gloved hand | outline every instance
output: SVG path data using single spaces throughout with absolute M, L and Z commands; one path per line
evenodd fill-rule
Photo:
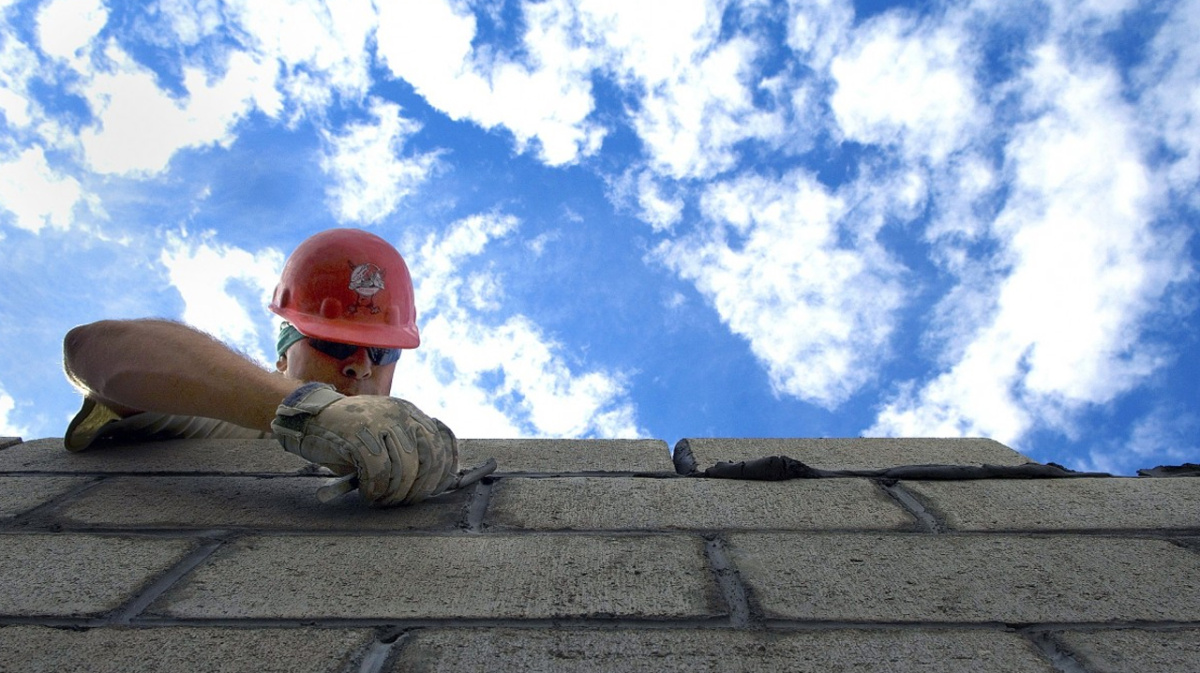
M 455 481 L 458 464 L 457 441 L 452 431 L 438 420 L 430 417 L 405 400 L 381 396 L 343 396 L 327 384 L 309 383 L 300 387 L 283 401 L 272 424 L 275 436 L 285 449 L 343 475 L 356 475 L 361 496 L 371 505 L 384 506 L 415 503 L 436 494 Z

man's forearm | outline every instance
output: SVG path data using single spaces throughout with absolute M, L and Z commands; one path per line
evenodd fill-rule
M 159 320 L 113 321 L 109 320 L 76 327 L 64 339 L 64 365 L 68 378 L 86 394 L 120 408 L 114 409 L 125 416 L 137 410 L 210 417 L 269 432 L 278 403 L 303 382 L 269 372 L 210 336 L 179 323 Z

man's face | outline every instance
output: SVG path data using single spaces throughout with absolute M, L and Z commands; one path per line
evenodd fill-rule
M 278 359 L 277 368 L 289 378 L 326 383 L 332 385 L 343 395 L 389 395 L 396 363 L 379 366 L 372 363 L 365 348 L 359 348 L 348 357 L 340 360 L 313 348 L 305 338 L 291 345 L 285 356 Z

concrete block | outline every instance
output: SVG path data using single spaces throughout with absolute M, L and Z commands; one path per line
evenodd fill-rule
M 682 440 L 689 446 L 700 471 L 721 461 L 734 462 L 772 456 L 785 455 L 818 469 L 882 469 L 899 466 L 924 464 L 997 465 L 1020 465 L 1031 461 L 1008 447 L 989 439 L 895 438 L 785 439 L 735 439 L 699 438 Z
M 714 580 L 703 553 L 703 538 L 680 536 L 371 536 L 246 537 L 220 548 L 208 562 L 191 573 L 147 610 L 148 614 L 187 618 L 512 618 L 609 617 L 673 618 L 723 615 Z
M 405 671 L 447 672 L 492 670 L 578 672 L 587 671 L 611 671 L 615 673 L 794 672 L 859 671 L 975 673 L 1053 673 L 1054 669 L 1020 636 L 996 631 L 915 630 L 873 631 L 843 629 L 784 633 L 718 630 L 623 630 L 432 629 L 416 631 L 397 644 L 399 651 L 388 670 L 398 673 Z
M 0 476 L 0 518 L 11 517 L 27 511 L 52 499 L 89 480 L 85 477 L 71 477 L 31 476 Z
M 0 437 L 0 450 L 5 449 L 18 444 L 22 443 L 22 438 L 18 437 Z
M 356 530 L 454 530 L 461 519 L 471 489 L 444 495 L 413 506 L 373 510 L 354 492 L 324 505 L 317 500 L 316 489 L 330 480 L 317 477 L 112 477 L 64 506 L 44 514 L 46 521 L 70 528 L 89 527 L 192 528 L 259 528 L 351 531 Z
M 5 534 L 0 536 L 0 612 L 4 616 L 92 616 L 114 610 L 135 595 L 140 589 L 178 561 L 195 547 L 195 542 L 185 539 L 162 539 L 73 534 Z
M 954 530 L 1167 529 L 1200 529 L 1200 479 L 1070 478 L 1072 479 L 903 482 L 903 486 L 916 494 Z
M 1179 673 L 1187 671 L 1200 671 L 1200 628 L 1188 628 L 1156 631 L 1128 629 L 1081 632 L 1067 632 L 1056 634 L 1056 638 L 1077 658 L 1090 673 Z
M 499 481 L 494 488 L 485 523 L 499 528 L 550 530 L 660 529 L 697 530 L 763 529 L 815 530 L 826 529 L 859 530 L 915 530 L 915 520 L 871 481 L 863 479 L 800 480 L 781 482 L 756 482 L 685 478 L 667 479 L 654 478 L 574 477 L 541 479 L 510 478 Z
M 674 472 L 669 449 L 664 441 L 653 439 L 580 440 L 576 439 L 461 439 L 460 444 L 460 462 L 465 466 L 482 462 L 490 457 L 496 457 L 499 472 L 546 472 L 550 473 L 597 472 Z
M 61 439 L 39 439 L 0 451 L 0 472 L 29 471 L 58 472 L 136 473 L 189 472 L 230 474 L 255 473 L 296 474 L 311 470 L 311 464 L 298 456 L 288 453 L 274 440 L 196 439 L 154 442 L 108 443 L 77 453 L 68 452 L 63 448 Z
M 124 673 L 131 671 L 280 672 L 321 672 L 348 670 L 351 662 L 374 637 L 370 630 L 301 628 L 288 629 L 252 628 L 103 628 L 75 631 L 34 626 L 0 626 L 0 670 L 19 670 L 26 673 Z
M 781 619 L 886 622 L 992 622 L 1013 623 L 1195 620 L 1200 611 L 1200 593 L 1195 590 L 1200 571 L 1200 556 L 1161 540 L 1059 535 L 1025 536 L 1003 535 L 974 536 L 879 534 L 841 534 L 819 535 L 746 533 L 730 535 L 730 556 L 767 618 Z

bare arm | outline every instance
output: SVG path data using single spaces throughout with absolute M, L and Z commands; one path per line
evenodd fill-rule
M 87 395 L 104 403 L 123 416 L 142 411 L 209 417 L 268 432 L 280 401 L 304 382 L 269 372 L 205 333 L 178 323 L 160 320 L 108 320 L 75 327 L 64 338 L 64 367 L 69 380 Z

